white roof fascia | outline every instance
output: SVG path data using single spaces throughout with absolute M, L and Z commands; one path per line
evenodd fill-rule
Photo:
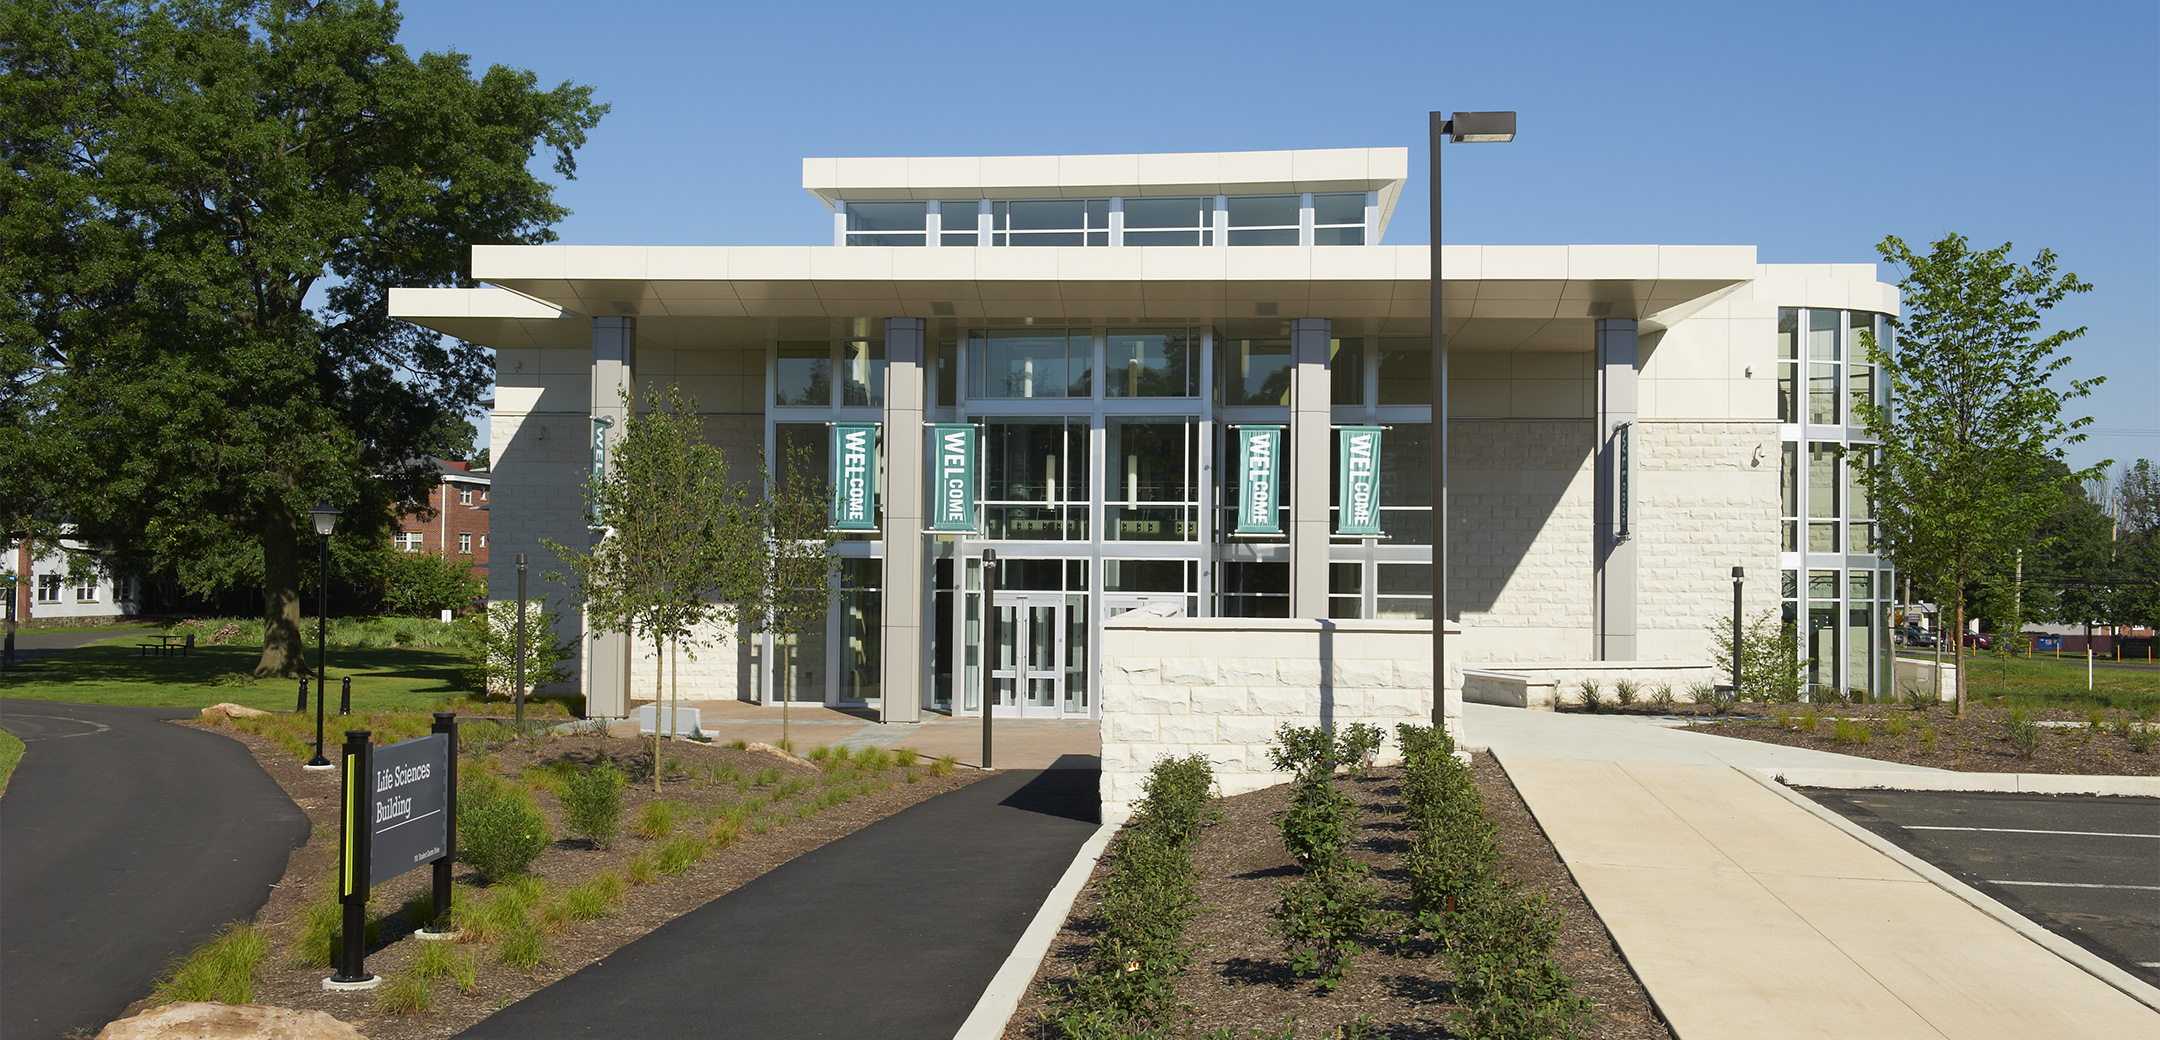
M 803 162 L 803 187 L 829 208 L 843 200 L 926 200 L 944 198 L 1013 199 L 1369 191 L 1380 192 L 1383 228 L 1408 175 L 1408 148 L 1371 148 L 1237 152 L 1046 156 L 805 158 Z

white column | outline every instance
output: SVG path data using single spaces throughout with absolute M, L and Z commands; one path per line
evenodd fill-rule
M 1331 426 L 1331 379 L 1328 367 L 1332 323 L 1327 319 L 1303 318 L 1291 321 L 1292 378 L 1290 543 L 1291 565 L 1291 617 L 1322 618 L 1328 617 L 1329 491 L 1333 438 Z
M 1598 424 L 1595 543 L 1596 647 L 1599 660 L 1637 660 L 1637 552 L 1634 540 L 1618 541 L 1620 455 L 1617 431 L 1637 418 L 1637 385 L 1639 346 L 1637 321 L 1628 319 L 1600 319 L 1596 324 Z
M 886 384 L 883 438 L 885 455 L 884 544 L 880 678 L 882 694 L 881 722 L 913 723 L 921 720 L 926 615 L 930 584 L 925 573 L 924 458 L 924 398 L 925 320 L 920 318 L 888 318 L 885 333 Z
M 624 406 L 623 394 L 635 395 L 636 318 L 632 317 L 597 317 L 592 320 L 592 342 L 590 418 L 585 434 L 591 444 L 597 432 L 604 429 L 607 449 L 604 461 L 610 472 L 631 411 Z M 587 620 L 583 627 L 583 686 L 587 700 L 587 717 L 620 718 L 629 715 L 632 650 L 626 633 L 598 631 Z M 595 545 L 600 535 L 596 531 L 587 536 Z

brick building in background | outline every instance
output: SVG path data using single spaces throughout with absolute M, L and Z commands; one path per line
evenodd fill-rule
M 432 553 L 446 559 L 468 557 L 477 573 L 484 578 L 488 572 L 489 496 L 492 474 L 471 469 L 471 462 L 431 459 L 440 474 L 424 508 L 404 513 L 393 536 L 395 545 L 403 551 Z

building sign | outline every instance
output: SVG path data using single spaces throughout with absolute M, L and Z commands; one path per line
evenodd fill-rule
M 433 734 L 373 749 L 372 753 L 369 806 L 371 883 L 380 883 L 445 855 L 448 847 L 448 736 Z
M 972 532 L 976 530 L 977 444 L 977 429 L 971 424 L 936 424 L 932 426 L 931 507 L 931 530 L 943 532 Z
M 1616 426 L 1614 435 L 1615 451 L 1615 530 L 1614 539 L 1616 543 L 1628 541 L 1632 536 L 1631 525 L 1631 484 L 1632 473 L 1631 440 L 1632 422 L 1623 422 Z
M 1379 461 L 1383 430 L 1375 426 L 1344 426 L 1338 432 L 1339 471 L 1336 535 L 1377 536 L 1381 534 L 1378 488 Z
M 607 434 L 614 421 L 607 416 L 596 416 L 592 418 L 591 453 L 591 477 L 588 487 L 588 512 L 597 517 L 599 509 L 599 490 L 606 476 L 607 452 Z
M 1236 534 L 1273 534 L 1281 532 L 1279 512 L 1280 490 L 1280 463 L 1283 426 L 1246 425 L 1238 428 L 1237 440 L 1239 481 L 1238 488 Z
M 830 528 L 845 531 L 870 531 L 876 529 L 876 473 L 875 464 L 878 426 L 873 423 L 835 423 L 832 427 L 833 500 L 830 515 Z

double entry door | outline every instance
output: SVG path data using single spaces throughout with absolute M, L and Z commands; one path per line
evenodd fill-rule
M 991 704 L 996 718 L 1058 718 L 1087 712 L 1085 645 L 1076 645 L 1069 639 L 1072 622 L 1086 619 L 1072 617 L 1066 594 L 1055 592 L 1001 592 L 997 593 L 992 615 L 997 627 L 990 676 Z

